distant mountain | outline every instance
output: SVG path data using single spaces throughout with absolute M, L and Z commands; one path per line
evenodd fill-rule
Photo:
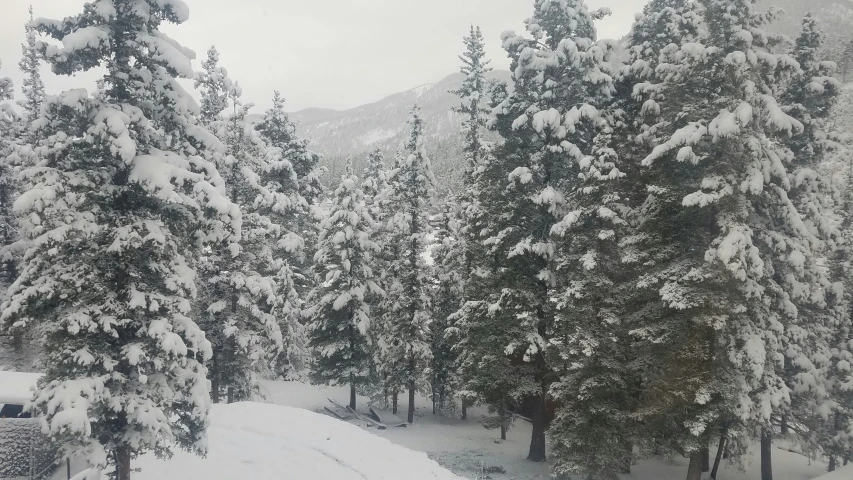
M 453 74 L 436 83 L 419 86 L 407 91 L 394 94 L 376 102 L 342 111 L 314 108 L 291 113 L 291 118 L 297 121 L 299 134 L 310 140 L 312 149 L 324 155 L 323 163 L 329 170 L 328 178 L 337 181 L 343 172 L 347 156 L 352 156 L 358 175 L 366 163 L 366 153 L 378 147 L 386 153 L 386 164 L 391 165 L 395 152 L 399 150 L 409 133 L 406 122 L 411 108 L 416 102 L 420 105 L 425 126 L 426 147 L 441 190 L 453 189 L 459 185 L 462 168 L 460 134 L 461 118 L 451 110 L 460 100 L 449 91 L 459 88 L 464 77 L 460 74 Z M 496 70 L 491 73 L 492 78 L 510 82 L 510 71 Z

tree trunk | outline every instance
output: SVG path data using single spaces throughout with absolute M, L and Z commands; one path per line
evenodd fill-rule
M 506 440 L 506 424 L 505 420 L 506 414 L 506 407 L 502 404 L 499 410 L 499 415 L 501 420 L 500 429 L 500 434 L 501 440 Z
M 211 399 L 213 403 L 220 403 L 219 386 L 219 381 L 215 373 L 211 377 Z
M 722 459 L 726 444 L 726 438 L 724 433 L 720 438 L 716 455 L 713 467 L 709 479 L 716 480 L 717 473 Z
M 847 466 L 849 459 L 846 455 L 843 458 L 843 466 Z
M 234 403 L 234 388 L 233 386 L 229 386 L 227 390 L 227 403 L 229 404 Z
M 461 403 L 461 409 L 462 407 L 461 416 L 461 420 L 466 420 L 467 418 L 467 404 L 465 399 L 463 399 Z
M 761 465 L 761 480 L 773 480 L 772 465 L 772 434 L 766 430 L 762 432 L 760 445 Z
M 780 423 L 780 432 L 783 436 L 787 434 L 789 429 L 787 415 L 782 415 Z
M 827 470 L 828 472 L 832 472 L 835 471 L 836 467 L 836 457 L 832 454 L 829 458 L 829 464 Z
M 627 475 L 631 473 L 631 469 L 633 461 L 633 443 L 627 439 L 624 443 L 625 443 L 625 456 L 623 464 L 620 473 Z
M 355 331 L 354 327 L 355 317 L 354 309 L 350 307 L 350 320 L 348 328 L 349 340 L 350 354 L 355 356 Z M 354 412 L 356 408 L 356 392 L 355 377 L 354 373 L 350 373 L 350 397 L 349 406 Z
M 701 480 L 702 468 L 702 452 L 698 450 L 691 453 L 686 480 Z
M 396 415 L 398 412 L 398 391 L 395 389 L 392 393 L 392 413 Z
M 412 424 L 414 419 L 415 403 L 415 382 L 410 380 L 409 385 L 409 401 L 407 419 L 408 424 Z
M 117 480 L 130 480 L 131 474 L 131 455 L 129 450 L 125 447 L 123 448 L 118 448 L 116 452 L 116 464 Z
M 546 445 L 545 432 L 546 428 L 545 413 L 545 395 L 543 390 L 536 399 L 532 416 L 532 432 L 528 458 L 529 461 L 542 462 L 546 460 Z
M 710 461 L 709 448 L 706 446 L 701 449 L 702 457 L 702 472 L 709 472 L 711 467 L 710 465 Z

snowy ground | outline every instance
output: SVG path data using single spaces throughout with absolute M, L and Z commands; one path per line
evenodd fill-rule
M 142 470 L 133 476 L 137 480 L 234 480 L 238 479 L 255 480 L 287 479 L 298 480 L 399 480 L 403 471 L 407 480 L 462 480 L 419 452 L 408 450 L 364 431 L 355 426 L 301 409 L 250 402 L 243 402 L 229 405 L 215 405 L 211 412 L 211 425 L 209 429 L 209 455 L 204 459 L 179 450 L 170 461 L 159 460 L 152 454 L 143 455 L 133 465 Z
M 547 464 L 532 463 L 525 460 L 530 436 L 530 424 L 519 420 L 509 432 L 507 441 L 500 442 L 498 431 L 485 430 L 479 421 L 486 412 L 481 408 L 469 408 L 469 419 L 463 422 L 455 418 L 432 415 L 429 399 L 418 397 L 415 424 L 407 428 L 391 428 L 381 431 L 361 425 L 367 430 L 412 450 L 424 452 L 441 465 L 466 478 L 475 478 L 482 466 L 502 466 L 507 474 L 489 474 L 495 480 L 526 480 L 550 478 Z M 328 403 L 327 396 L 345 405 L 348 401 L 348 390 L 341 388 L 312 386 L 296 382 L 264 382 L 264 393 L 268 402 L 321 412 Z M 806 457 L 777 448 L 774 452 L 774 480 L 811 480 L 826 474 L 826 464 L 820 461 L 811 461 Z M 681 480 L 686 476 L 687 460 L 679 458 L 674 460 L 662 459 L 643 460 L 632 468 L 632 474 L 624 476 L 625 480 Z M 756 449 L 754 460 L 744 473 L 724 461 L 717 480 L 756 480 L 760 478 Z M 846 475 L 829 477 L 825 480 L 853 480 L 853 471 L 848 471 Z M 366 411 L 367 399 L 359 397 L 359 410 Z

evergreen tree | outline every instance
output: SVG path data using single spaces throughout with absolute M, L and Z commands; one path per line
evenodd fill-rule
M 378 252 L 379 246 L 373 241 L 374 227 L 358 177 L 352 173 L 352 161 L 348 160 L 347 170 L 335 192 L 328 216 L 321 221 L 319 226 L 318 247 L 314 262 L 320 282 L 312 295 L 314 303 L 310 309 L 309 341 L 315 354 L 312 369 L 312 378 L 320 383 L 350 385 L 350 407 L 356 409 L 356 395 L 358 388 L 370 381 L 371 363 L 371 328 L 373 317 L 369 303 L 370 295 L 381 297 L 384 292 L 376 282 L 371 257 Z
M 844 45 L 839 61 L 839 65 L 841 73 L 842 80 L 845 84 L 848 80 L 848 75 L 850 71 L 853 66 L 853 39 L 849 39 Z
M 613 136 L 619 113 L 612 109 L 613 80 L 608 63 L 612 45 L 605 41 L 596 42 L 593 20 L 606 12 L 589 11 L 581 1 L 568 3 L 563 11 L 553 10 L 544 15 L 541 23 L 565 28 L 556 52 L 570 52 L 549 77 L 563 80 L 547 85 L 536 110 L 547 112 L 566 104 L 573 107 L 563 115 L 549 114 L 556 122 L 545 119 L 537 126 L 535 114 L 533 126 L 546 146 L 553 150 L 559 145 L 572 168 L 554 187 L 559 203 L 553 203 L 552 212 L 563 216 L 551 228 L 555 243 L 554 260 L 556 315 L 553 337 L 561 367 L 555 367 L 560 378 L 549 390 L 560 405 L 550 430 L 553 452 L 553 471 L 559 475 L 584 474 L 588 479 L 613 480 L 630 466 L 636 429 L 633 420 L 636 384 L 630 333 L 630 273 L 623 260 L 627 255 L 621 242 L 633 233 L 628 222 L 632 209 L 630 191 L 638 178 L 626 178 Z
M 387 313 L 380 339 L 378 358 L 392 390 L 407 388 L 409 392 L 407 421 L 413 423 L 415 394 L 422 374 L 430 355 L 427 327 L 430 310 L 430 301 L 423 255 L 426 250 L 429 231 L 428 216 L 435 181 L 429 159 L 425 152 L 422 120 L 419 107 L 414 105 L 409 121 L 410 135 L 405 144 L 405 156 L 400 156 L 389 179 L 388 205 L 393 209 L 387 220 L 388 244 L 382 246 L 390 249 L 396 264 L 394 269 L 388 273 L 385 286 L 388 302 L 384 308 Z
M 318 214 L 315 210 L 324 193 L 320 179 L 323 169 L 318 166 L 320 156 L 308 149 L 308 142 L 298 137 L 295 125 L 284 110 L 284 99 L 277 90 L 274 95 L 272 108 L 266 111 L 261 122 L 256 125 L 257 130 L 268 147 L 279 151 L 279 160 L 274 169 L 269 172 L 267 182 L 276 185 L 271 188 L 290 201 L 276 209 L 274 213 L 283 216 L 276 222 L 287 228 L 287 235 L 279 244 L 278 256 L 281 266 L 280 281 L 290 285 L 290 297 L 287 328 L 293 331 L 285 337 L 291 340 L 287 348 L 287 355 L 281 356 L 277 369 L 284 377 L 293 376 L 301 367 L 301 358 L 304 348 L 304 332 L 299 328 L 304 299 L 315 286 L 310 275 L 311 261 L 316 250 L 316 222 Z
M 637 414 L 647 407 L 643 391 L 651 386 L 644 381 L 655 376 L 656 360 L 653 351 L 632 348 L 639 337 L 641 346 L 643 329 L 666 312 L 657 289 L 637 281 L 656 260 L 643 246 L 649 239 L 641 227 L 647 214 L 647 186 L 655 181 L 641 162 L 661 142 L 660 129 L 666 122 L 660 105 L 667 101 L 655 74 L 664 49 L 703 41 L 704 29 L 701 4 L 688 0 L 652 0 L 637 17 L 628 36 L 627 58 L 614 79 L 614 92 L 611 104 L 605 115 L 612 133 L 601 137 L 618 155 L 618 170 L 622 175 L 622 179 L 602 177 L 603 185 L 610 185 L 612 205 L 608 209 L 617 213 L 613 220 L 623 220 L 613 229 L 618 235 L 609 248 L 617 247 L 611 254 L 599 256 L 608 260 L 618 255 L 622 263 L 621 268 L 611 262 L 608 276 L 615 281 L 611 298 L 601 303 L 620 313 L 616 324 L 601 323 L 601 330 L 606 332 L 605 325 L 621 345 L 608 341 L 595 340 L 589 345 L 613 347 L 613 361 L 608 363 L 618 375 L 613 383 L 621 386 L 611 398 L 619 401 L 606 403 L 612 408 L 618 406 L 614 416 L 624 416 L 627 411 L 634 414 L 624 420 L 624 427 L 613 435 L 622 439 L 623 450 L 612 448 L 590 449 L 588 455 L 593 465 L 590 470 L 603 466 L 610 467 L 599 474 L 612 476 L 619 466 L 626 472 L 630 466 L 632 442 L 643 452 L 661 453 L 666 446 L 661 440 L 667 433 L 647 432 L 645 426 L 636 422 Z M 604 273 L 609 269 L 599 268 Z
M 484 41 L 480 28 L 472 25 L 468 36 L 462 38 L 467 50 L 459 58 L 462 63 L 460 71 L 465 77 L 460 88 L 451 92 L 460 98 L 461 104 L 454 107 L 454 111 L 463 116 L 462 131 L 464 139 L 463 150 L 466 156 L 465 171 L 463 175 L 463 185 L 467 191 L 472 185 L 474 172 L 479 165 L 487 144 L 483 138 L 483 132 L 487 120 L 488 108 L 484 108 L 489 86 L 486 74 L 493 69 L 488 67 L 489 61 L 485 59 L 485 48 Z
M 774 270 L 778 277 L 789 279 L 790 300 L 796 308 L 796 317 L 786 329 L 784 340 L 786 355 L 783 373 L 792 393 L 789 411 L 779 413 L 783 430 L 796 421 L 804 431 L 813 431 L 805 436 L 812 450 L 820 446 L 827 452 L 832 464 L 839 458 L 846 457 L 850 451 L 840 403 L 832 397 L 845 395 L 843 391 L 836 391 L 827 387 L 841 385 L 833 380 L 847 375 L 843 367 L 839 369 L 836 362 L 848 360 L 850 348 L 837 340 L 846 337 L 849 314 L 840 286 L 833 285 L 828 271 L 820 262 L 804 264 L 794 272 L 789 272 L 783 262 Z M 792 137 L 788 144 L 793 154 L 789 175 L 791 185 L 788 196 L 803 218 L 807 229 L 813 236 L 809 246 L 820 259 L 831 255 L 842 235 L 833 222 L 831 211 L 834 194 L 833 186 L 821 172 L 832 144 L 827 126 L 830 113 L 840 90 L 840 84 L 833 76 L 833 63 L 819 61 L 822 43 L 822 35 L 813 16 L 809 14 L 803 19 L 802 30 L 790 55 L 798 63 L 800 70 L 794 74 L 784 94 L 785 111 L 804 125 L 803 133 Z
M 433 228 L 435 239 L 430 251 L 434 263 L 433 272 L 432 319 L 429 326 L 431 351 L 431 358 L 429 370 L 432 392 L 434 411 L 442 411 L 452 403 L 460 384 L 458 360 L 459 350 L 456 345 L 459 340 L 459 330 L 455 327 L 453 314 L 461 308 L 464 283 L 464 253 L 461 249 L 462 243 L 459 231 L 459 207 L 451 196 L 445 200 L 442 212 L 434 221 L 438 224 Z
M 298 137 L 296 131 L 296 125 L 289 117 L 284 108 L 285 98 L 276 90 L 273 99 L 273 107 L 267 110 L 262 120 L 256 127 L 267 144 L 281 150 L 282 158 L 290 162 L 295 173 L 300 189 L 300 193 L 309 205 L 316 205 L 323 193 L 323 188 L 319 178 L 323 171 L 318 166 L 320 156 L 308 149 L 308 142 Z M 313 227 L 312 218 L 305 218 L 306 228 Z
M 369 153 L 368 158 L 367 165 L 364 170 L 364 177 L 362 187 L 365 196 L 365 200 L 371 208 L 375 208 L 371 212 L 375 220 L 381 201 L 381 195 L 386 191 L 387 185 L 387 171 L 385 166 L 384 159 L 381 149 L 377 148 Z
M 0 77 L 0 109 L 0 155 L 4 158 L 10 154 L 13 143 L 18 136 L 19 119 L 17 114 L 13 108 L 10 101 L 14 98 L 14 84 L 10 78 L 6 77 Z M 4 173 L 3 177 L 7 179 L 11 176 Z M 7 205 L 10 203 L 4 200 L 3 205 Z M 1 68 L 3 63 L 0 63 Z
M 207 53 L 207 57 L 202 64 L 203 72 L 198 72 L 195 76 L 195 88 L 199 90 L 201 95 L 200 109 L 201 113 L 200 118 L 203 124 L 210 127 L 213 123 L 221 121 L 223 112 L 228 108 L 229 97 L 235 90 L 235 86 L 229 77 L 226 69 L 219 65 L 219 53 L 215 46 L 211 46 Z
M 43 420 L 45 430 L 67 453 L 83 457 L 96 469 L 112 469 L 114 478 L 129 480 L 132 459 L 149 450 L 166 456 L 174 445 L 202 454 L 205 450 L 210 400 L 204 362 L 211 357 L 211 345 L 191 317 L 191 301 L 196 292 L 196 263 L 201 243 L 227 240 L 235 251 L 239 248 L 241 212 L 227 197 L 216 167 L 202 156 L 206 150 L 223 148 L 218 140 L 193 122 L 199 112 L 176 78 L 192 78 L 191 53 L 158 30 L 163 22 L 182 24 L 189 16 L 185 3 L 175 0 L 134 0 L 84 5 L 82 13 L 59 21 L 39 19 L 33 27 L 63 44 L 39 43 L 40 53 L 58 74 L 68 75 L 103 65 L 105 70 L 97 95 L 91 96 L 84 90 L 72 90 L 46 100 L 39 122 L 35 161 L 21 172 L 22 194 L 15 204 L 28 244 L 20 274 L 3 304 L 2 323 L 15 329 L 45 328 L 45 372 L 31 407 Z
M 785 145 L 792 136 L 803 133 L 803 124 L 785 113 L 774 93 L 780 90 L 779 80 L 791 75 L 793 62 L 768 51 L 768 38 L 759 28 L 770 16 L 755 11 L 752 0 L 703 0 L 706 37 L 699 41 L 663 47 L 653 86 L 663 100 L 655 103 L 665 121 L 656 126 L 660 141 L 643 161 L 649 180 L 640 226 L 644 271 L 637 286 L 657 291 L 664 308 L 633 332 L 638 339 L 636 350 L 644 359 L 656 359 L 644 368 L 645 384 L 639 410 L 653 438 L 670 441 L 673 449 L 690 453 L 689 479 L 700 478 L 703 449 L 725 427 L 732 451 L 737 452 L 753 437 L 762 436 L 763 478 L 768 478 L 773 415 L 788 408 L 791 390 L 784 380 L 782 358 L 791 351 L 785 335 L 795 339 L 798 319 L 796 304 L 822 289 L 809 275 L 817 259 L 815 234 L 804 227 L 803 216 L 788 196 L 791 186 L 788 170 L 793 154 Z M 809 351 L 796 351 L 794 362 L 812 363 Z M 820 367 L 810 368 L 810 374 L 820 374 Z
M 485 217 L 479 206 L 478 199 L 476 177 L 479 168 L 490 149 L 483 137 L 489 114 L 489 106 L 485 103 L 491 86 L 485 75 L 491 70 L 485 57 L 485 45 L 480 29 L 472 25 L 468 36 L 464 37 L 465 52 L 460 57 L 462 64 L 460 71 L 465 76 L 460 89 L 450 92 L 460 97 L 461 103 L 453 109 L 464 117 L 461 131 L 463 143 L 462 149 L 465 156 L 465 168 L 463 172 L 463 190 L 459 198 L 461 221 L 457 243 L 458 249 L 463 256 L 462 273 L 463 303 L 472 295 L 470 291 L 475 285 L 469 281 L 470 276 L 482 271 L 478 266 L 484 261 L 479 241 L 478 234 Z M 466 418 L 466 406 L 476 398 L 476 392 L 470 389 L 461 389 L 462 417 Z M 465 334 L 457 329 L 453 333 L 460 342 L 464 340 Z M 465 356 L 463 345 L 459 344 L 457 355 Z M 469 374 L 462 371 L 463 379 Z
M 240 208 L 243 234 L 238 251 L 224 243 L 212 247 L 205 256 L 200 273 L 202 284 L 199 301 L 202 311 L 199 322 L 212 346 L 213 355 L 208 365 L 212 399 L 217 403 L 226 395 L 227 401 L 246 400 L 257 388 L 256 374 L 264 371 L 283 349 L 284 342 L 279 322 L 288 291 L 278 284 L 275 246 L 282 234 L 283 227 L 267 214 L 281 200 L 263 182 L 263 175 L 272 168 L 271 162 L 277 159 L 267 148 L 246 118 L 250 107 L 240 103 L 240 87 L 229 79 L 226 70 L 218 65 L 218 54 L 213 46 L 204 65 L 205 72 L 197 76 L 197 83 L 202 84 L 201 119 L 226 145 L 225 155 L 214 155 L 214 162 L 225 183 L 225 190 L 230 200 Z M 223 100 L 230 103 L 233 109 L 228 119 L 222 117 Z
M 509 32 L 503 35 L 503 45 L 510 57 L 515 89 L 495 109 L 495 128 L 506 141 L 479 169 L 479 205 L 489 220 L 479 233 L 492 264 L 486 281 L 466 303 L 463 323 L 469 335 L 485 328 L 493 333 L 476 340 L 491 345 L 490 366 L 482 365 L 485 369 L 502 370 L 500 376 L 515 383 L 497 394 L 528 402 L 532 409 L 533 430 L 528 458 L 534 461 L 545 461 L 545 433 L 548 421 L 546 404 L 556 375 L 550 357 L 553 353 L 555 275 L 555 245 L 551 235 L 551 228 L 564 213 L 563 184 L 577 175 L 576 164 L 584 156 L 571 140 L 584 138 L 593 127 L 587 120 L 596 115 L 591 105 L 585 105 L 587 98 L 610 94 L 609 76 L 594 74 L 589 78 L 576 77 L 573 62 L 582 63 L 584 57 L 579 50 L 594 49 L 591 59 L 604 54 L 591 44 L 592 24 L 604 12 L 576 14 L 582 6 L 579 2 L 547 2 L 537 1 L 532 16 L 526 23 L 532 39 Z M 577 67 L 592 72 L 596 67 L 583 64 Z M 579 37 L 588 39 L 575 43 L 572 39 Z M 508 357 L 499 362 L 496 357 Z
M 26 129 L 32 135 L 31 124 L 39 116 L 41 107 L 45 97 L 45 89 L 39 69 L 40 61 L 36 37 L 36 31 L 33 24 L 33 10 L 31 5 L 29 9 L 30 21 L 25 25 L 26 41 L 22 46 L 22 58 L 19 63 L 19 67 L 24 75 L 22 86 L 24 98 L 19 101 L 25 112 Z
M 18 132 L 18 117 L 11 104 L 14 88 L 12 80 L 7 77 L 0 77 L 0 301 L 6 299 L 7 290 L 17 277 L 17 260 L 13 250 L 13 245 L 18 239 L 18 225 L 12 205 L 18 193 L 18 182 L 16 176 L 14 157 L 12 155 Z M 15 369 L 22 369 L 26 367 L 24 359 L 21 358 L 22 332 L 7 332 L 0 328 L 0 364 L 7 365 Z

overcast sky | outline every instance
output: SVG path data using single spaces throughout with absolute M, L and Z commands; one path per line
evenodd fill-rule
M 471 22 L 482 27 L 494 68 L 508 68 L 508 61 L 500 45 L 500 33 L 506 30 L 523 31 L 523 22 L 532 12 L 533 0 L 185 0 L 190 9 L 190 21 L 180 26 L 167 25 L 162 29 L 202 58 L 210 45 L 215 44 L 230 75 L 243 86 L 244 99 L 263 107 L 268 105 L 274 89 L 280 89 L 288 100 L 288 110 L 316 107 L 344 109 L 374 101 L 393 93 L 436 81 L 458 70 L 457 56 L 463 49 L 461 40 Z M 4 4 L 0 22 L 0 76 L 10 76 L 19 87 L 21 78 L 18 66 L 29 4 L 33 3 L 36 17 L 60 18 L 82 12 L 83 0 L 0 0 Z M 600 38 L 618 38 L 625 34 L 646 0 L 586 0 L 591 8 L 610 7 L 614 14 L 598 23 Z M 44 77 L 49 93 L 73 87 L 92 87 L 95 74 L 84 74 L 71 78 L 54 76 L 45 66 Z

